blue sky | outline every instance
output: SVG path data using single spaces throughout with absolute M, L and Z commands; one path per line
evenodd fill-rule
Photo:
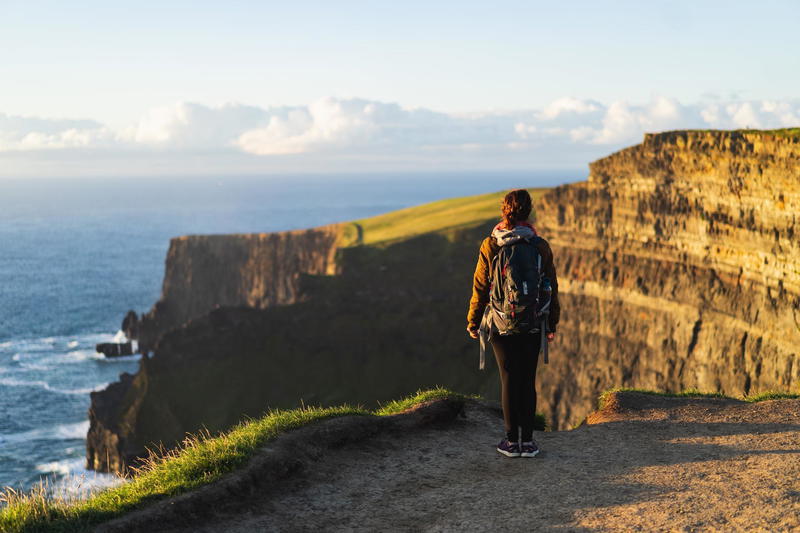
M 649 127 L 777 127 L 792 124 L 799 113 L 797 89 L 800 78 L 800 2 L 626 2 L 359 2 L 67 2 L 1 1 L 0 6 L 0 162 L 6 162 L 0 174 L 52 174 L 66 165 L 75 173 L 100 174 L 124 161 L 132 161 L 135 172 L 147 173 L 185 168 L 188 154 L 212 172 L 377 169 L 425 163 L 436 168 L 585 166 L 586 160 L 635 141 Z M 158 160 L 153 169 L 141 161 L 143 152 Z M 560 157 L 542 157 L 557 148 Z

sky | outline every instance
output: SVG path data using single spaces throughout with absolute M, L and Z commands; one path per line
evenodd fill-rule
M 639 141 L 644 132 L 685 128 L 800 127 L 800 1 L 615 1 L 567 2 L 373 1 L 149 2 L 64 2 L 0 0 L 0 177 L 409 171 L 418 170 L 585 168 L 587 162 Z

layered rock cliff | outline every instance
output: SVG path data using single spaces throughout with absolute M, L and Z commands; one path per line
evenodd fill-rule
M 182 236 L 171 240 L 168 252 L 161 297 L 150 312 L 143 316 L 139 323 L 138 338 L 141 351 L 151 351 L 162 334 L 216 308 L 242 306 L 258 309 L 279 305 L 288 305 L 300 301 L 299 280 L 302 275 L 336 274 L 335 254 L 342 229 L 342 225 L 330 225 L 313 229 L 274 233 L 227 235 Z
M 800 207 L 800 138 L 773 132 L 672 132 L 645 136 L 644 142 L 591 164 L 589 181 L 555 188 L 536 203 L 537 226 L 554 248 L 562 298 L 562 321 L 549 365 L 538 376 L 540 406 L 556 429 L 571 426 L 591 411 L 598 391 L 620 385 L 679 390 L 693 387 L 739 395 L 766 389 L 795 389 L 800 381 L 800 254 L 796 213 Z M 269 235 L 194 237 L 172 240 L 162 298 L 140 324 L 140 345 L 155 352 L 134 376 L 93 395 L 87 454 L 91 468 L 123 470 L 153 441 L 170 445 L 203 426 L 215 432 L 268 408 L 308 403 L 373 402 L 401 396 L 418 388 L 440 384 L 459 390 L 496 396 L 496 374 L 475 371 L 476 345 L 464 335 L 464 317 L 478 244 L 494 221 L 441 230 L 379 246 L 342 246 L 343 226 Z
M 560 340 L 563 355 L 541 374 L 543 397 L 554 419 L 570 424 L 582 418 L 599 389 L 617 384 L 677 391 L 692 388 L 738 395 L 769 389 L 797 389 L 800 381 L 800 139 L 762 132 L 716 132 L 675 132 L 647 135 L 642 144 L 626 149 L 591 164 L 588 182 L 557 188 L 544 197 L 538 209 L 540 225 L 558 256 L 565 321 Z

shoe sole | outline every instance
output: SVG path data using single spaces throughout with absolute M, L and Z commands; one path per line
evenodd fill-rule
M 521 453 L 521 457 L 531 458 L 536 456 L 539 452 L 541 450 L 536 450 L 535 452 L 529 453 L 530 452 Z
M 519 457 L 522 455 L 519 453 L 508 452 L 500 449 L 501 448 L 496 448 L 497 451 L 502 454 L 508 457 L 513 457 L 511 458 Z

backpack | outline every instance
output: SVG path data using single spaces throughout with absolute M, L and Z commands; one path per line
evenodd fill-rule
M 481 323 L 480 332 L 481 347 L 480 369 L 485 368 L 485 344 L 493 334 L 506 335 L 526 333 L 546 332 L 552 288 L 548 279 L 542 273 L 542 258 L 536 245 L 541 239 L 538 235 L 528 239 L 521 239 L 513 243 L 501 247 L 493 259 L 490 268 L 492 275 L 490 289 L 490 298 Z M 545 363 L 548 363 L 546 335 L 542 334 L 542 348 L 545 355 Z

